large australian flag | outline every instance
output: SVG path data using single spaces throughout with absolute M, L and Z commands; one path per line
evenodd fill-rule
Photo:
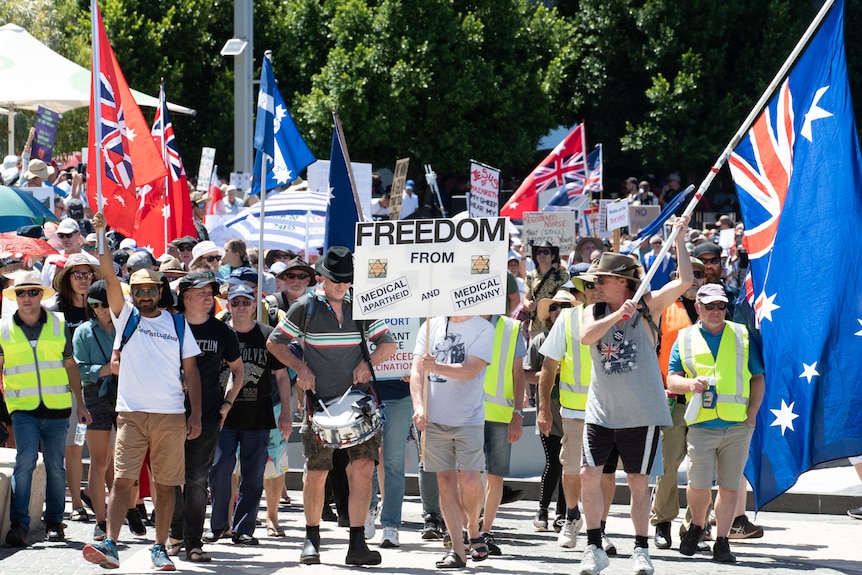
M 761 332 L 766 373 L 766 392 L 758 417 L 746 470 L 758 509 L 794 485 L 800 474 L 823 462 L 862 453 L 862 418 L 859 413 L 862 396 L 862 261 L 855 239 L 862 217 L 862 164 L 849 88 L 844 46 L 844 1 L 838 1 L 779 89 L 729 159 L 746 227 L 745 239 L 751 259 L 752 303 Z

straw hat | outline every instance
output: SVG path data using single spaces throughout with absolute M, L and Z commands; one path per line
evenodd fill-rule
M 581 303 L 569 292 L 565 290 L 560 290 L 551 298 L 543 298 L 538 302 L 537 311 L 537 316 L 540 322 L 544 324 L 550 317 L 550 306 L 555 303 L 570 304 L 569 307 L 573 307 Z
M 8 275 L 9 279 L 14 279 L 15 284 L 3 290 L 3 298 L 16 299 L 16 291 L 21 289 L 32 288 L 40 289 L 42 292 L 42 302 L 56 294 L 54 289 L 42 284 L 40 271 L 35 270 L 29 270 L 25 271 L 19 271 Z

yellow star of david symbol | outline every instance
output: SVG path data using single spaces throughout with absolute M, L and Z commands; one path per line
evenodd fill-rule
M 371 278 L 385 278 L 387 274 L 387 266 L 388 260 L 384 259 L 377 259 L 375 260 L 369 260 L 368 277 Z
M 471 270 L 471 274 L 488 274 L 490 270 L 489 269 L 489 256 L 471 256 L 472 266 Z

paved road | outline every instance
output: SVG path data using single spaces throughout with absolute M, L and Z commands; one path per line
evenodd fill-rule
M 772 575 L 799 573 L 822 575 L 839 573 L 862 574 L 862 522 L 846 516 L 762 512 L 756 519 L 766 530 L 765 538 L 730 543 L 740 562 L 731 566 L 712 564 L 707 555 L 685 558 L 675 550 L 651 550 L 657 574 L 701 575 L 705 574 Z M 255 531 L 262 543 L 256 547 L 237 547 L 229 541 L 205 546 L 214 559 L 210 564 L 192 564 L 182 560 L 175 561 L 179 571 L 233 575 L 261 575 L 295 573 L 328 574 L 360 569 L 344 567 L 347 531 L 325 522 L 322 528 L 322 566 L 298 566 L 301 541 L 304 535 L 300 492 L 290 491 L 295 504 L 282 508 L 281 517 L 288 536 L 279 539 L 267 537 L 263 527 Z M 531 523 L 535 502 L 525 500 L 503 506 L 495 532 L 504 555 L 481 563 L 470 563 L 469 570 L 490 573 L 534 573 L 569 575 L 575 573 L 586 541 L 583 532 L 574 551 L 565 551 L 557 546 L 554 533 L 534 533 Z M 39 542 L 20 550 L 0 546 L 0 575 L 51 575 L 106 574 L 105 570 L 82 560 L 81 549 L 92 535 L 93 524 L 67 522 L 67 544 Z M 400 549 L 382 549 L 383 565 L 372 569 L 378 573 L 405 574 L 438 573 L 433 563 L 445 553 L 441 543 L 420 540 L 420 505 L 417 497 L 406 497 L 403 523 Z M 607 575 L 631 574 L 629 555 L 633 546 L 633 533 L 626 507 L 614 505 L 608 523 L 608 532 L 621 552 L 603 573 Z M 115 574 L 151 573 L 148 547 L 152 538 L 134 539 L 124 526 L 120 553 L 121 567 Z M 33 531 L 31 541 L 44 536 L 44 532 Z M 379 528 L 372 544 L 376 546 L 380 536 Z M 674 528 L 675 547 L 678 542 Z

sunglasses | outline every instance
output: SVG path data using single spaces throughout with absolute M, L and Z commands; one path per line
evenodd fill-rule
M 76 280 L 82 280 L 86 279 L 93 280 L 95 277 L 95 273 L 92 271 L 75 271 L 71 273 L 72 278 Z
M 703 304 L 706 310 L 711 311 L 717 309 L 722 311 L 726 310 L 727 306 L 726 302 L 714 302 L 708 303 Z
M 718 258 L 712 257 L 714 258 L 700 258 L 702 262 L 706 265 L 716 265 L 720 263 L 720 259 Z
M 572 307 L 571 304 L 567 303 L 554 303 L 549 306 L 549 312 L 555 312 L 562 309 L 568 309 Z
M 86 251 L 91 252 L 95 252 L 97 251 L 97 247 L 96 246 L 84 245 L 83 248 Z
M 200 202 L 202 203 L 198 203 L 194 204 L 195 207 L 200 208 L 205 208 L 206 206 L 206 202 Z
M 595 289 L 595 282 L 585 281 L 583 281 L 584 288 L 587 289 Z
M 193 246 L 188 245 L 185 245 L 177 247 L 178 252 L 188 252 L 192 251 L 193 247 Z
M 552 251 L 548 249 L 537 249 L 535 253 L 536 253 L 537 257 L 539 255 L 549 255 L 553 252 Z
M 604 285 L 609 283 L 612 279 L 621 279 L 619 278 L 615 278 L 603 277 L 601 276 L 596 278 L 594 284 L 600 285 Z
M 292 273 L 288 272 L 282 275 L 289 280 L 306 280 L 310 277 L 308 274 L 298 273 Z
M 111 306 L 107 303 L 97 302 L 90 302 L 89 304 L 91 308 L 95 310 L 101 307 L 102 308 L 106 309 L 110 307 Z
M 64 239 L 72 238 L 78 232 L 66 233 L 59 233 L 58 231 L 57 235 L 59 238 Z
M 244 307 L 248 307 L 254 305 L 254 300 L 244 297 L 236 297 L 230 301 L 230 305 L 233 306 Z
M 41 296 L 43 290 L 33 288 L 35 289 L 17 290 L 15 291 L 16 297 L 20 298 L 29 297 L 34 297 Z
M 703 279 L 705 276 L 705 272 L 697 270 L 693 271 L 693 273 L 694 279 Z
M 132 288 L 132 293 L 135 297 L 139 298 L 148 296 L 153 297 L 158 297 L 160 288 L 156 287 L 142 288 L 138 287 L 136 288 Z
M 221 258 L 220 256 L 216 255 L 212 255 L 210 256 L 206 256 L 202 257 L 202 259 L 210 263 L 212 263 L 220 260 Z

